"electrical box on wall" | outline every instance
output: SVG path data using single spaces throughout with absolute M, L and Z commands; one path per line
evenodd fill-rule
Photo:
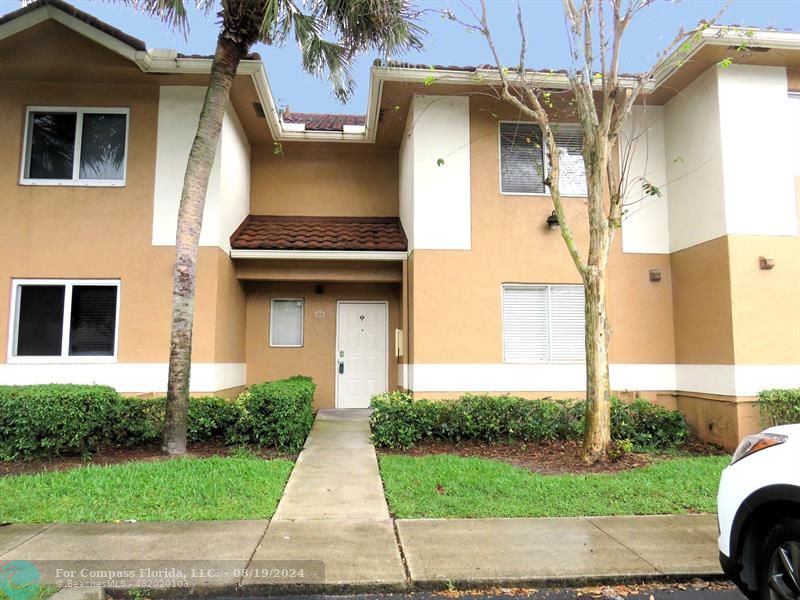
M 401 329 L 395 329 L 395 356 L 399 358 L 404 355 L 403 332 Z

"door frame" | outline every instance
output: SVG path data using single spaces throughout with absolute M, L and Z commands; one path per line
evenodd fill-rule
M 389 347 L 389 333 L 390 317 L 389 302 L 386 300 L 336 300 L 336 321 L 334 351 L 334 372 L 335 408 L 339 408 L 339 383 L 338 368 L 337 364 L 339 357 L 339 329 L 340 305 L 345 304 L 381 304 L 385 306 L 386 322 L 385 352 L 386 360 L 386 367 L 385 374 L 387 392 L 389 385 L 389 370 L 390 366 Z

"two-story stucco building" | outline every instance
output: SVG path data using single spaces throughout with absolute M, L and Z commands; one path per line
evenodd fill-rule
M 468 391 L 579 397 L 585 387 L 582 287 L 561 237 L 547 225 L 553 207 L 544 184 L 545 159 L 534 142 L 538 131 L 507 106 L 478 93 L 493 77 L 479 69 L 397 64 L 372 67 L 366 116 L 279 113 L 262 62 L 255 54 L 242 63 L 234 85 L 207 197 L 199 260 L 191 391 L 232 395 L 251 383 L 303 372 L 318 383 L 316 407 L 366 407 L 373 393 L 402 387 L 421 397 L 444 398 Z M 211 60 L 156 49 L 58 0 L 41 0 L 0 18 L 0 295 L 0 384 L 47 382 L 106 383 L 127 394 L 163 393 L 166 386 L 171 284 L 177 210 L 186 160 L 196 127 Z M 733 34 L 708 30 L 689 58 L 649 86 L 627 129 L 621 153 L 629 164 L 629 208 L 612 250 L 610 281 L 612 388 L 623 397 L 638 395 L 681 409 L 702 437 L 729 445 L 758 425 L 753 400 L 761 388 L 800 386 L 800 97 L 800 34 L 759 30 L 727 69 L 718 63 L 732 52 Z M 560 129 L 565 159 L 562 188 L 570 191 L 566 209 L 582 246 L 587 238 L 579 131 L 565 121 Z M 660 187 L 660 198 L 641 193 L 640 176 Z M 561 77 L 548 72 L 547 86 L 568 88 Z

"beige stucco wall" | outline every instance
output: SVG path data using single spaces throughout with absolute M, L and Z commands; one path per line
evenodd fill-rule
M 251 213 L 277 215 L 361 216 L 398 216 L 398 150 L 390 148 L 381 148 L 364 144 L 318 143 L 287 142 L 282 145 L 283 155 L 276 155 L 272 146 L 254 146 L 251 150 Z
M 6 80 L 17 72 L 0 61 L 0 140 L 0 207 L 4 213 L 0 224 L 0 291 L 0 363 L 7 360 L 10 289 L 12 278 L 111 278 L 121 280 L 118 362 L 131 363 L 167 362 L 168 353 L 174 247 L 155 247 L 151 245 L 158 100 L 158 85 L 101 83 L 85 81 L 78 84 L 36 80 L 50 77 L 45 62 L 40 63 L 40 73 L 28 73 L 29 80 Z M 19 185 L 25 112 L 27 105 L 128 107 L 130 111 L 128 137 L 126 186 L 120 187 L 55 186 Z M 244 298 L 227 255 L 218 248 L 201 247 L 198 262 L 193 361 L 203 363 L 244 361 Z M 41 45 L 54 54 L 84 54 L 86 44 L 94 48 L 93 59 L 121 77 L 125 68 L 139 71 L 133 64 L 123 62 L 51 23 L 46 28 L 57 37 Z M 3 62 L 12 58 L 3 53 Z
M 736 364 L 800 364 L 800 237 L 750 236 L 728 236 L 728 249 L 730 261 L 734 357 Z M 768 270 L 759 268 L 759 259 L 762 255 L 775 261 L 775 268 Z
M 742 437 L 761 430 L 758 408 L 754 397 L 723 396 L 683 392 L 676 395 L 676 406 L 685 416 L 693 432 L 701 439 L 731 449 L 736 447 Z
M 769 236 L 725 236 L 671 254 L 675 315 L 676 349 L 677 362 L 685 364 L 800 364 L 800 238 Z M 764 270 L 759 267 L 759 256 L 775 259 L 775 269 Z
M 517 115 L 500 105 L 473 96 L 471 100 L 471 187 L 472 251 L 417 250 L 413 252 L 411 277 L 414 363 L 501 363 L 502 358 L 501 287 L 502 283 L 579 283 L 580 279 L 559 232 L 548 229 L 545 222 L 552 209 L 550 196 L 516 196 L 499 194 L 498 119 L 514 119 Z M 612 317 L 611 360 L 618 363 L 674 363 L 671 279 L 668 255 L 623 253 L 617 234 L 610 259 L 610 285 L 609 300 Z M 585 250 L 588 242 L 584 199 L 566 199 L 565 209 L 579 245 Z M 660 269 L 663 277 L 659 283 L 649 282 L 649 269 Z
M 733 364 L 733 335 L 730 274 L 727 235 L 707 242 L 693 246 L 672 254 L 670 258 L 673 278 L 673 294 L 675 333 L 676 361 L 681 364 Z
M 317 385 L 314 403 L 315 409 L 335 407 L 335 369 L 337 300 L 387 300 L 389 307 L 388 338 L 388 375 L 389 389 L 397 388 L 397 362 L 394 349 L 394 330 L 400 326 L 400 288 L 399 284 L 361 283 L 328 283 L 323 285 L 323 294 L 317 294 L 314 283 L 278 282 L 246 282 L 247 310 L 246 341 L 247 385 L 298 374 L 311 376 Z M 270 303 L 271 298 L 304 298 L 304 346 L 300 348 L 274 348 L 269 346 L 269 335 Z M 315 318 L 316 311 L 324 312 L 324 318 Z

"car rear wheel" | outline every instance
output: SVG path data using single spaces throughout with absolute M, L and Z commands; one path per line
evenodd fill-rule
M 769 529 L 766 536 L 763 548 L 761 568 L 759 568 L 762 600 L 800 600 L 800 520 L 792 519 L 782 519 Z

